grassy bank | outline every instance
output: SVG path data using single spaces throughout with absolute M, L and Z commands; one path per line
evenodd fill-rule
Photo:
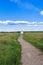
M 0 65 L 20 65 L 21 55 L 21 46 L 17 40 L 19 35 L 19 33 L 0 33 Z
M 23 37 L 24 39 L 25 40 L 29 42 L 33 45 L 38 48 L 43 52 L 43 32 L 27 32 L 29 33 L 24 33 Z

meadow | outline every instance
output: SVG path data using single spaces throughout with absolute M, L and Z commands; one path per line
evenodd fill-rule
M 19 33 L 9 33 L 5 32 L 7 33 L 0 33 L 0 65 L 20 65 L 21 61 L 21 46 L 19 42 L 17 40 L 19 36 Z
M 24 33 L 23 38 L 25 40 L 33 45 L 37 48 L 41 50 L 43 53 L 43 32 L 26 32 L 28 33 Z

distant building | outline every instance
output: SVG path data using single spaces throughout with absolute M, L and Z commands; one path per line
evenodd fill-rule
M 21 34 L 23 34 L 23 31 L 21 31 Z

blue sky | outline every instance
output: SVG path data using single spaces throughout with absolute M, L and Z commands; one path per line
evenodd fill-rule
M 18 31 L 23 29 L 25 31 L 43 31 L 43 0 L 0 0 L 0 31 Z M 16 23 L 16 24 L 15 25 L 15 23 Z M 30 24 L 29 25 L 29 23 L 30 23 Z M 32 23 L 32 24 L 31 25 L 31 23 Z

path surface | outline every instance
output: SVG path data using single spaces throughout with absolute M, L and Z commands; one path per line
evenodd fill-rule
M 38 49 L 37 49 L 29 43 L 28 43 L 22 39 L 21 35 L 18 40 L 22 46 L 22 58 L 21 62 L 22 60 L 22 65 L 43 65 L 43 56 Z

